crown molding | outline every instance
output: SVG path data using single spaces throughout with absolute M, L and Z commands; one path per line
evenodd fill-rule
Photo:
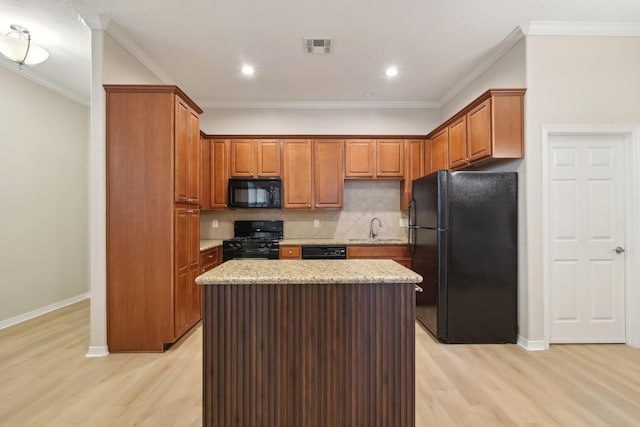
M 114 21 L 110 21 L 105 31 L 112 37 L 139 61 L 157 77 L 164 84 L 174 85 L 177 83 L 155 63 L 146 52 L 125 33 Z
M 486 71 L 499 59 L 521 40 L 526 36 L 521 27 L 516 27 L 496 48 L 492 54 L 475 68 L 466 76 L 449 89 L 442 98 L 439 103 L 442 107 L 450 101 L 466 87 Z
M 74 91 L 62 87 L 36 74 L 25 65 L 21 70 L 16 63 L 2 57 L 0 60 L 0 67 L 4 68 L 29 80 L 54 92 L 82 105 L 89 106 L 90 102 L 89 99 Z
M 583 22 L 553 21 L 531 21 L 525 33 L 529 36 L 534 35 L 584 36 L 601 36 L 624 37 L 640 37 L 640 23 L 635 22 L 623 23 Z
M 226 101 L 204 100 L 196 100 L 196 102 L 201 108 L 222 109 L 437 109 L 441 106 L 438 102 L 422 101 Z
M 111 21 L 110 18 L 100 14 L 84 14 L 80 16 L 82 20 L 89 29 L 94 30 L 105 30 L 109 25 Z

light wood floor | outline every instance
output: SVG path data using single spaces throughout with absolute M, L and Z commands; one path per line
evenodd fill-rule
M 89 359 L 85 357 L 88 345 L 89 305 L 85 301 L 19 325 L 0 331 L 0 426 L 201 426 L 201 330 L 199 326 L 164 354 L 113 354 L 105 358 Z M 640 350 L 621 345 L 571 345 L 553 346 L 549 352 L 529 352 L 515 345 L 443 345 L 436 342 L 418 326 L 416 330 L 416 426 L 640 426 Z

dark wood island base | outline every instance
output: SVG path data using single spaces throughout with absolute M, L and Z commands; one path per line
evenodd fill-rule
M 203 286 L 204 303 L 203 334 L 204 357 L 203 386 L 205 426 L 388 426 L 401 427 L 414 425 L 414 325 L 415 285 L 411 283 L 387 283 L 335 284 L 271 284 Z

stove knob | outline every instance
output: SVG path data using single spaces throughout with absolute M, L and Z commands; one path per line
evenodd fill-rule
M 260 242 L 260 248 L 264 248 L 266 247 L 266 243 L 262 242 L 261 244 Z

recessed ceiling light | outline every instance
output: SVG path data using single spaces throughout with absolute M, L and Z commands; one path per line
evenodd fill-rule
M 388 67 L 385 72 L 388 77 L 393 77 L 397 75 L 398 73 L 398 68 L 394 66 L 390 66 L 392 67 Z
M 249 65 L 244 65 L 241 70 L 244 75 L 249 76 L 253 75 L 255 71 L 253 67 Z

